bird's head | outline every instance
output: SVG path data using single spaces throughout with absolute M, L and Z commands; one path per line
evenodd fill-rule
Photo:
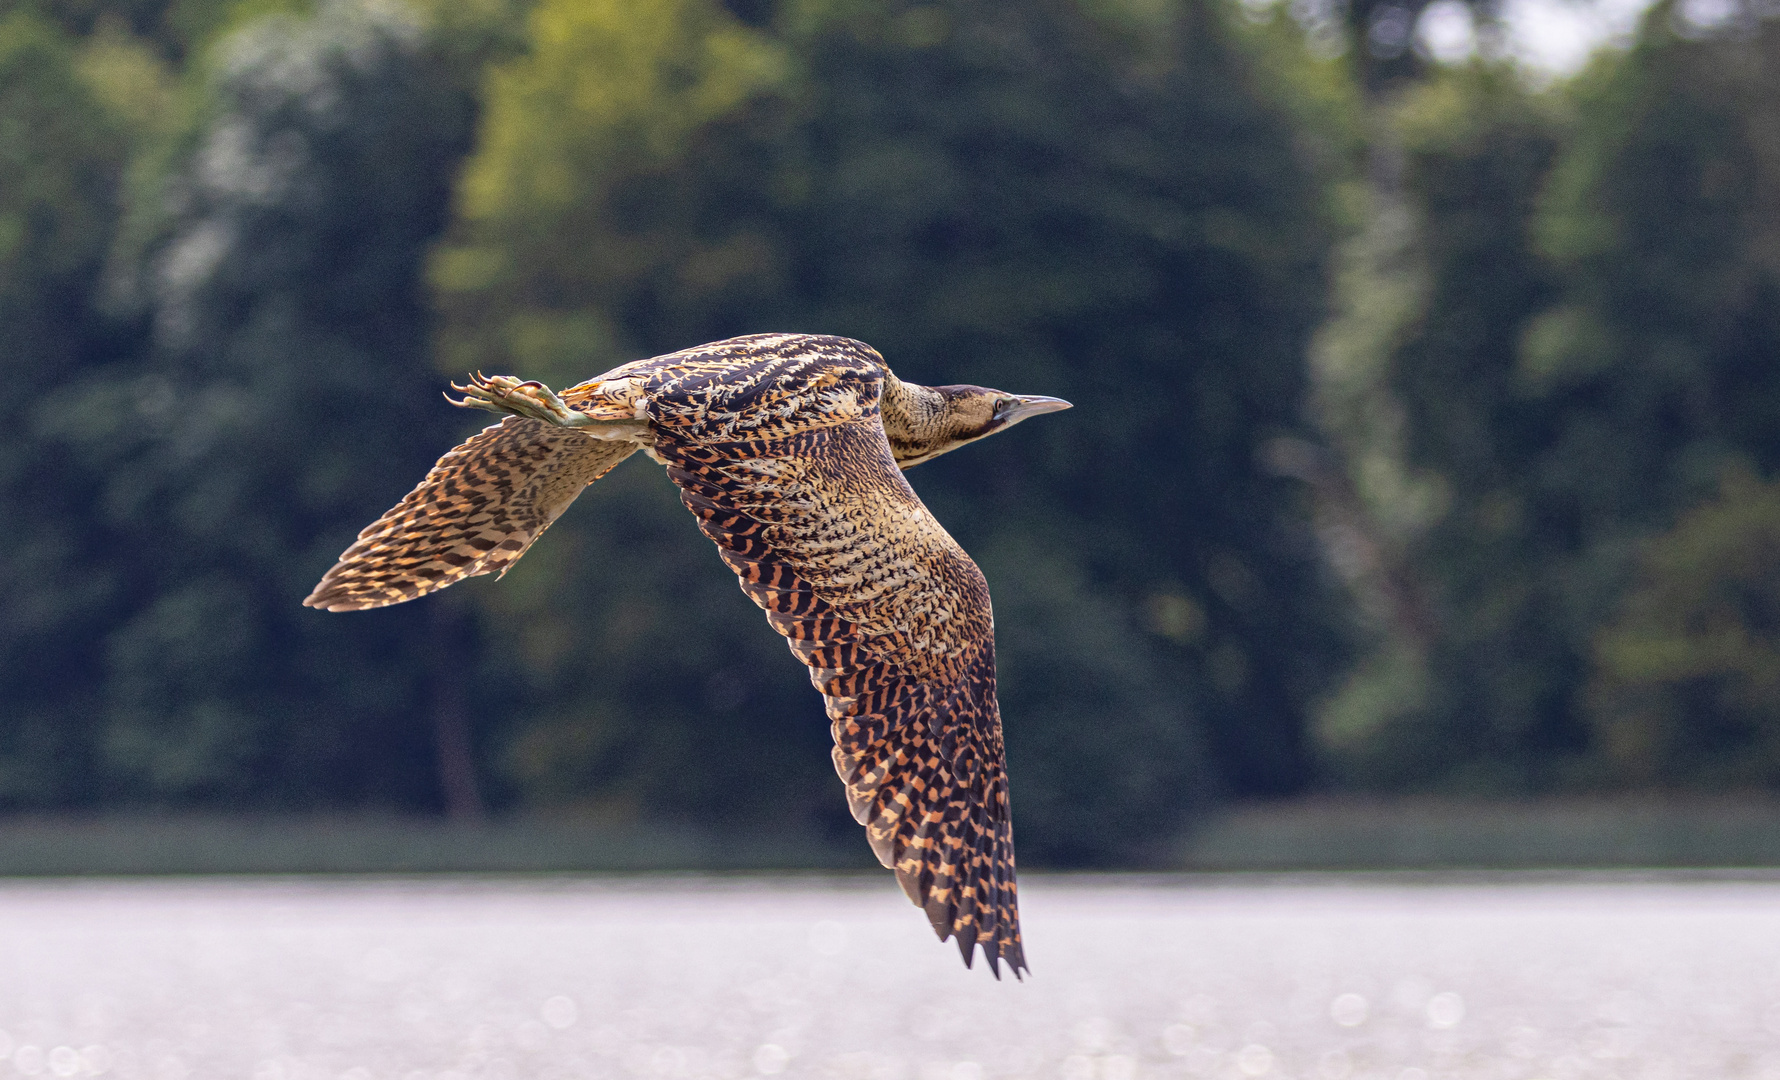
M 1058 398 L 1038 395 L 1018 395 L 974 385 L 928 387 L 902 382 L 895 392 L 886 394 L 883 411 L 885 430 L 899 467 L 906 469 L 963 445 L 1006 429 L 1030 417 L 1071 408 L 1071 403 Z

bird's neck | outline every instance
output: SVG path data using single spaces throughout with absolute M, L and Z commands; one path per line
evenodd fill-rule
M 898 466 L 905 468 L 937 455 L 950 447 L 954 433 L 950 431 L 948 402 L 944 395 L 932 388 L 902 381 L 887 372 L 880 402 L 883 426 Z

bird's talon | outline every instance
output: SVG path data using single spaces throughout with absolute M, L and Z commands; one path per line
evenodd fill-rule
M 451 384 L 453 389 L 464 395 L 463 400 L 453 400 L 454 405 L 519 416 L 567 427 L 581 427 L 592 422 L 587 416 L 573 409 L 545 384 L 536 380 L 519 380 L 511 376 L 486 376 L 478 372 L 471 376 L 468 385 Z

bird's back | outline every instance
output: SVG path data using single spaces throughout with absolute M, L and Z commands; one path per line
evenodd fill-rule
M 659 435 L 704 442 L 782 438 L 861 417 L 852 404 L 862 399 L 877 400 L 889 369 L 875 349 L 851 339 L 817 335 L 765 334 L 740 337 L 625 364 L 564 392 L 563 397 L 571 406 L 622 402 L 643 410 Z

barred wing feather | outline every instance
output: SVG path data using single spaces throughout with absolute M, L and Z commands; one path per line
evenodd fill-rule
M 1020 937 L 1008 793 L 994 671 L 993 624 L 986 582 L 976 565 L 921 503 L 896 466 L 875 407 L 876 386 L 863 385 L 864 409 L 842 423 L 819 421 L 793 434 L 747 441 L 704 441 L 696 427 L 658 423 L 656 448 L 700 526 L 810 674 L 832 721 L 835 760 L 854 816 L 865 826 L 874 852 L 926 914 L 941 939 L 955 938 L 968 966 L 979 946 L 998 978 L 1001 961 L 1017 975 L 1026 970 Z
M 303 603 L 336 612 L 378 607 L 414 599 L 468 577 L 507 570 L 587 486 L 640 448 L 635 443 L 597 440 L 580 431 L 515 416 L 487 428 L 443 456 L 414 490 L 361 533 Z

